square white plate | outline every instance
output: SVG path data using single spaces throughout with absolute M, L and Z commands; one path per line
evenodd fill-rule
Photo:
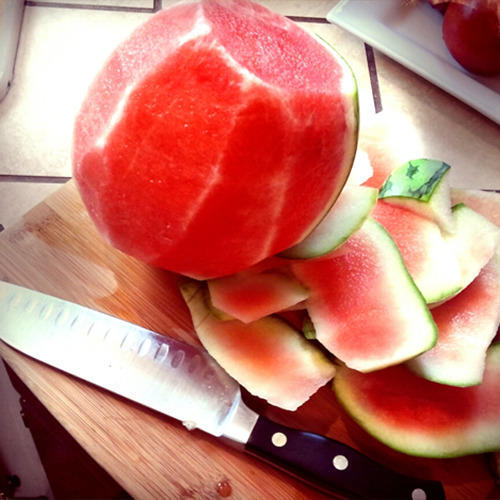
M 460 66 L 449 53 L 442 38 L 442 14 L 425 2 L 421 1 L 410 2 L 402 0 L 341 0 L 327 15 L 328 21 L 336 24 L 354 34 L 369 44 L 469 105 L 500 125 L 500 77 L 482 77 L 473 75 Z

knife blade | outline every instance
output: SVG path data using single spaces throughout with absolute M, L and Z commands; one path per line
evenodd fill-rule
M 324 436 L 278 424 L 253 411 L 243 402 L 239 385 L 202 349 L 98 311 L 0 280 L 0 339 L 20 352 L 77 377 L 145 406 L 181 421 L 188 430 L 196 428 L 223 439 L 327 493 L 355 498 L 386 499 L 392 498 L 417 500 L 445 498 L 441 482 L 405 476 L 385 467 L 347 445 Z

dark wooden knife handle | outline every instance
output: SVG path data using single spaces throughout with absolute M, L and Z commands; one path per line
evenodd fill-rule
M 260 415 L 245 446 L 246 451 L 262 459 L 323 491 L 352 498 L 382 499 L 437 500 L 446 498 L 440 481 L 424 480 L 400 474 L 376 462 L 349 446 L 321 435 L 294 429 L 278 424 Z

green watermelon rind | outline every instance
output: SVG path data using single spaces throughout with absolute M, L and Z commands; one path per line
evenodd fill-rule
M 379 191 L 379 198 L 388 203 L 403 207 L 437 223 L 444 233 L 454 233 L 454 222 L 452 217 L 449 178 L 450 165 L 442 161 L 423 158 L 410 161 L 395 169 L 389 176 Z
M 352 370 L 346 367 L 341 367 L 337 372 L 332 384 L 332 388 L 339 403 L 350 417 L 367 432 L 373 437 L 390 448 L 408 455 L 429 458 L 454 458 L 469 455 L 500 451 L 500 426 L 497 421 L 489 423 L 476 423 L 465 435 L 452 432 L 437 439 L 428 438 L 422 433 L 415 434 L 413 440 L 408 430 L 404 428 L 399 431 L 392 424 L 384 425 L 381 419 L 373 418 L 379 416 L 375 408 L 362 408 L 358 405 L 358 401 L 353 396 L 353 392 L 344 379 L 344 374 Z M 500 377 L 500 342 L 491 345 L 488 351 L 488 364 L 494 365 Z M 479 440 L 473 438 L 479 435 Z M 474 444 L 474 440 L 479 442 Z
M 350 186 L 344 188 L 334 204 L 316 228 L 304 239 L 299 243 L 279 254 L 280 257 L 291 259 L 307 259 L 321 257 L 335 250 L 343 244 L 355 231 L 359 229 L 371 212 L 377 200 L 377 189 L 365 186 Z M 344 197 L 351 195 L 351 204 L 343 205 Z
M 421 159 L 411 160 L 397 168 L 392 172 L 380 190 L 379 197 L 382 199 L 395 196 L 397 197 L 410 198 L 426 203 L 430 201 L 451 167 L 447 163 L 440 161 L 421 158 Z

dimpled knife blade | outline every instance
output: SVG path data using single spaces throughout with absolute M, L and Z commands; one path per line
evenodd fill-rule
M 223 433 L 224 424 L 231 419 L 240 401 L 240 386 L 221 369 L 205 351 L 114 317 L 76 304 L 8 283 L 0 282 L 0 338 L 13 347 L 30 356 L 126 398 L 178 419 L 191 429 L 198 428 L 217 436 Z

